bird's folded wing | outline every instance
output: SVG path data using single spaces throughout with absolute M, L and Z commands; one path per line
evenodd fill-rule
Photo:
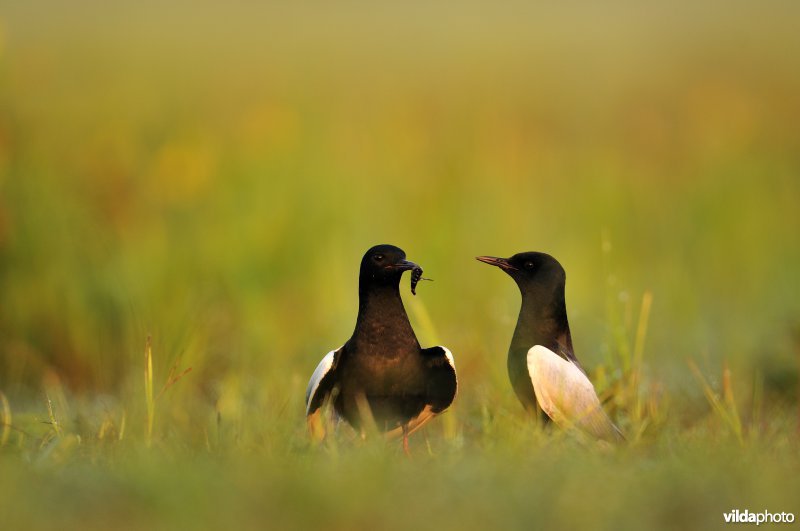
M 306 416 L 310 415 L 320 408 L 331 391 L 333 386 L 333 380 L 332 376 L 335 369 L 337 360 L 336 355 L 342 348 L 329 352 L 320 362 L 313 373 L 307 387 L 305 400 L 306 406 Z
M 435 346 L 421 351 L 426 364 L 428 373 L 427 386 L 427 395 L 430 400 L 434 413 L 439 413 L 451 405 L 457 393 L 457 379 L 454 358 L 451 352 L 445 346 Z
M 527 366 L 538 404 L 555 423 L 564 428 L 574 427 L 599 439 L 610 441 L 618 441 L 623 439 L 622 435 L 603 410 L 595 390 L 585 374 L 571 362 L 562 358 L 544 346 L 536 345 L 528 351 Z
M 428 402 L 421 412 L 409 421 L 406 427 L 409 435 L 421 427 L 431 419 L 449 407 L 454 400 L 457 393 L 457 380 L 454 359 L 452 353 L 444 346 L 435 346 L 421 351 L 427 370 L 426 398 Z M 391 437 L 402 435 L 402 427 L 387 432 L 386 437 Z

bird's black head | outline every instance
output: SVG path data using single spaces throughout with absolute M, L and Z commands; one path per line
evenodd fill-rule
M 487 256 L 475 257 L 480 261 L 500 268 L 513 278 L 523 292 L 540 287 L 563 285 L 566 277 L 564 269 L 556 259 L 546 253 L 536 252 L 517 253 L 509 258 L 502 258 Z
M 413 262 L 406 260 L 405 252 L 401 249 L 395 246 L 384 244 L 375 246 L 368 250 L 362 259 L 360 269 L 360 281 L 372 285 L 398 285 L 404 271 L 410 270 L 420 267 Z

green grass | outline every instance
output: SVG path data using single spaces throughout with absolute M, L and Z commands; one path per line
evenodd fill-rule
M 383 528 L 705 529 L 723 526 L 722 512 L 738 509 L 800 512 L 798 382 L 800 342 L 800 209 L 800 43 L 795 2 L 711 2 L 700 5 L 500 6 L 427 4 L 310 6 L 112 5 L 88 1 L 62 6 L 52 1 L 0 7 L 0 529 Z M 404 458 L 399 444 L 355 438 L 347 429 L 316 447 L 306 435 L 302 404 L 306 381 L 321 356 L 350 337 L 357 307 L 357 265 L 363 252 L 376 242 L 397 244 L 435 280 L 403 296 L 422 344 L 446 344 L 456 356 L 461 392 L 451 410 L 412 438 L 413 460 Z M 525 250 L 546 250 L 567 268 L 567 301 L 576 352 L 630 443 L 620 448 L 595 447 L 556 430 L 543 430 L 524 415 L 508 384 L 504 361 L 520 300 L 511 280 L 474 260 L 480 254 L 508 255 Z

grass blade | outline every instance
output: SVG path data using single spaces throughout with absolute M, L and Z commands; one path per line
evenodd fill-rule
M 146 410 L 146 434 L 145 441 L 148 448 L 151 446 L 154 420 L 155 404 L 153 393 L 153 374 L 152 343 L 151 338 L 149 335 L 146 340 L 144 371 L 144 378 Z
M 4 393 L 0 390 L 0 412 L 2 412 L 2 417 L 0 417 L 0 426 L 2 426 L 2 431 L 0 431 L 0 447 L 5 446 L 10 435 L 12 419 L 11 411 L 9 403 Z

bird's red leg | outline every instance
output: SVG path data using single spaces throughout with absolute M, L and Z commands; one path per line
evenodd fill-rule
M 410 450 L 409 451 L 408 432 L 408 428 L 407 424 L 402 426 L 403 440 L 403 449 L 406 456 L 411 457 Z

